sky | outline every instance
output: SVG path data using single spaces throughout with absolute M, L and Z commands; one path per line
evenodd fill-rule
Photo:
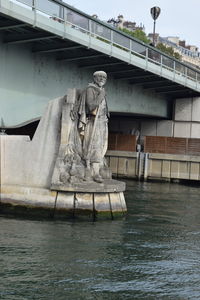
M 123 15 L 125 20 L 131 21 L 135 21 L 137 25 L 144 24 L 146 34 L 147 34 L 153 31 L 153 20 L 150 14 L 150 8 L 154 6 L 159 6 L 161 9 L 161 13 L 156 22 L 156 32 L 160 34 L 161 37 L 172 36 L 178 36 L 181 40 L 185 40 L 188 45 L 195 45 L 200 48 L 200 0 L 128 0 L 63 0 L 68 4 L 90 15 L 97 14 L 99 19 L 105 21 L 111 18 L 116 18 L 119 14 Z

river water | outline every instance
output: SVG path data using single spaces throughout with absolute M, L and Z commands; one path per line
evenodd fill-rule
M 29 220 L 0 217 L 0 299 L 7 300 L 43 299 L 47 300 L 112 299 L 200 299 L 200 187 L 177 184 L 159 183 L 142 183 L 128 181 L 126 196 L 128 211 L 127 217 L 122 220 L 91 222 L 72 222 L 39 220 Z

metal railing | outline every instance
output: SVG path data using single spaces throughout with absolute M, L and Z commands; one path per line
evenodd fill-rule
M 163 53 L 157 49 L 142 42 L 124 33 L 108 24 L 90 16 L 59 0 L 10 0 L 15 2 L 19 2 L 44 15 L 51 18 L 56 21 L 64 24 L 65 26 L 69 26 L 82 32 L 98 39 L 105 43 L 110 44 L 112 49 L 113 46 L 130 53 L 130 63 L 133 60 L 132 55 L 145 59 L 147 63 L 150 62 L 160 66 L 162 71 L 163 68 L 170 70 L 175 74 L 182 76 L 187 80 L 187 78 L 196 82 L 196 85 L 200 80 L 200 71 L 191 67 L 184 63 Z

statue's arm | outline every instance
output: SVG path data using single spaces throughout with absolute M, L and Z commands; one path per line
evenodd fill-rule
M 86 96 L 86 102 L 89 112 L 91 112 L 93 115 L 94 113 L 98 107 L 100 103 L 101 103 L 105 96 L 105 92 L 104 89 L 100 90 L 99 94 L 96 93 L 94 89 L 89 87 L 88 89 L 87 87 Z

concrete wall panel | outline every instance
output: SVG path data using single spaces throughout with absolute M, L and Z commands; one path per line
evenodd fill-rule
M 174 127 L 174 137 L 177 137 L 190 138 L 191 134 L 191 123 L 187 122 L 175 122 Z
M 192 121 L 192 98 L 186 98 L 182 99 L 176 99 L 175 106 L 175 111 L 174 120 L 179 121 Z
M 192 121 L 200 122 L 200 97 L 197 97 L 193 98 L 192 113 Z

